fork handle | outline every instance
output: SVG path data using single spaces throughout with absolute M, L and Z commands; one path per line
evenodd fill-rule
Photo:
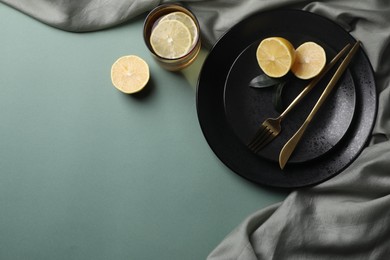
M 310 92 L 313 88 L 323 77 L 337 62 L 345 53 L 349 48 L 350 48 L 351 44 L 347 44 L 325 67 L 318 76 L 315 77 L 298 95 L 289 105 L 279 116 L 278 119 L 282 120 L 305 96 Z

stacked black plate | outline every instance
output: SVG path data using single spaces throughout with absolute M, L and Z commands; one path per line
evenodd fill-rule
M 198 83 L 197 94 L 197 106 L 199 122 L 205 137 L 215 154 L 234 172 L 251 181 L 268 186 L 290 188 L 296 188 L 316 184 L 328 179 L 345 169 L 359 154 L 366 145 L 374 124 L 377 108 L 377 98 L 373 70 L 367 57 L 362 48 L 355 56 L 347 71 L 340 80 L 337 87 L 314 119 L 284 170 L 280 169 L 277 161 L 280 150 L 284 144 L 301 125 L 326 85 L 331 75 L 323 79 L 313 90 L 288 116 L 282 123 L 282 133 L 271 143 L 256 155 L 245 146 L 263 121 L 269 117 L 275 117 L 279 113 L 274 104 L 275 88 L 254 88 L 249 86 L 249 82 L 262 73 L 257 63 L 255 52 L 260 41 L 266 37 L 279 36 L 288 39 L 296 47 L 307 41 L 313 41 L 325 48 L 328 61 L 347 44 L 357 42 L 352 36 L 337 24 L 321 16 L 309 12 L 297 10 L 276 10 L 255 14 L 240 22 L 232 28 L 215 44 L 204 63 Z M 290 77 L 283 89 L 281 97 L 282 103 L 287 105 L 303 88 L 309 82 Z

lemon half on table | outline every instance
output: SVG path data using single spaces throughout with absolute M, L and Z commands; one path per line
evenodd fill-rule
M 138 92 L 144 88 L 148 82 L 150 76 L 149 67 L 147 63 L 141 58 L 135 55 L 127 55 L 129 56 L 124 56 L 115 61 L 111 68 L 111 79 L 114 86 L 123 93 L 130 94 Z

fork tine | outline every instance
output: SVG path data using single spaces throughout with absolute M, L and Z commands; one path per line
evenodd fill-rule
M 253 148 L 258 142 L 258 140 L 268 133 L 269 133 L 269 129 L 265 125 L 261 125 L 261 126 L 255 134 L 248 145 L 248 148 L 252 150 L 253 150 Z
M 276 135 L 273 132 L 268 126 L 263 124 L 257 132 L 252 140 L 248 146 L 252 151 L 256 153 L 258 152 L 266 145 L 275 138 Z
M 252 150 L 256 153 L 257 153 L 262 149 L 270 142 L 275 138 L 275 136 L 270 130 L 267 135 L 262 138 L 261 140 L 259 139 L 256 145 Z

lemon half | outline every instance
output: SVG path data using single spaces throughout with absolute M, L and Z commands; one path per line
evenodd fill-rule
M 141 90 L 145 87 L 149 80 L 150 75 L 149 71 L 149 67 L 147 63 L 141 58 L 135 55 L 127 55 L 129 56 L 124 56 L 115 61 L 111 68 L 111 79 L 114 86 L 119 90 L 124 93 L 128 94 L 135 93 Z
M 326 63 L 326 54 L 324 50 L 321 46 L 316 43 L 312 42 L 305 42 L 296 49 L 296 58 L 294 63 L 291 69 L 295 76 L 301 79 L 308 79 L 312 78 L 316 76 L 321 72 L 324 67 Z
M 295 58 L 295 50 L 293 46 L 289 41 L 284 38 L 280 37 L 270 37 L 261 41 L 257 49 L 256 54 L 257 60 L 260 67 L 264 73 L 271 77 L 279 78 L 287 74 L 291 68 L 294 62 Z

